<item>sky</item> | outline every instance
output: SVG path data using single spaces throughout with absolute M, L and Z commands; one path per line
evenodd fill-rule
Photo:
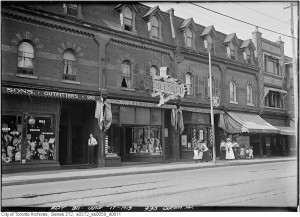
M 273 33 L 260 28 L 259 29 L 263 38 L 271 41 L 276 42 L 280 36 L 284 44 L 285 55 L 291 57 L 292 57 L 292 38 L 278 34 L 281 33 L 290 36 L 291 34 L 291 8 L 283 9 L 291 4 L 287 1 L 275 2 L 228 2 L 203 2 L 199 1 L 194 3 L 196 4 L 218 12 L 261 27 L 275 31 L 280 33 Z M 142 3 L 151 7 L 159 6 L 161 11 L 166 11 L 173 7 L 175 15 L 184 19 L 193 18 L 196 23 L 205 26 L 214 26 L 215 30 L 227 34 L 236 33 L 237 37 L 242 40 L 246 40 L 252 38 L 252 33 L 255 29 L 255 27 L 217 14 L 193 5 L 188 2 L 177 2 L 179 3 L 171 2 L 144 2 Z M 293 7 L 294 19 L 294 35 L 297 39 L 295 41 L 295 54 L 297 58 L 298 42 L 298 24 L 299 19 L 296 6 Z

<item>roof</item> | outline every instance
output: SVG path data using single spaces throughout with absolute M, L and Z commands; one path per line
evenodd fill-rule
M 184 20 L 181 25 L 180 28 L 181 29 L 187 27 L 192 21 L 193 23 L 193 27 L 195 27 L 194 24 L 195 26 L 193 19 L 194 18 L 191 18 Z
M 232 34 L 227 35 L 223 43 L 229 43 L 233 40 L 236 40 L 237 45 L 238 44 L 238 40 L 237 39 L 236 33 L 232 33 Z
M 163 17 L 160 10 L 159 6 L 158 6 L 151 8 L 143 17 L 143 18 L 147 18 L 147 19 L 153 14 L 156 12 L 159 14 L 160 18 L 164 21 Z
M 247 39 L 249 40 L 244 40 L 241 46 L 240 47 L 241 49 L 246 48 L 249 46 L 251 46 L 254 51 L 255 49 L 255 47 L 251 39 Z

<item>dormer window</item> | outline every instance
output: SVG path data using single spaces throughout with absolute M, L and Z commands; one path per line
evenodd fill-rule
M 213 38 L 209 35 L 207 35 L 205 40 L 210 46 L 207 45 L 207 47 L 210 47 L 210 53 L 213 54 L 214 54 L 214 49 L 215 51 L 214 47 L 214 43 L 215 45 Z
M 251 53 L 248 48 L 246 49 L 245 49 L 244 53 L 243 51 L 244 59 L 246 62 L 246 63 L 251 64 L 252 62 L 252 58 Z
M 157 18 L 155 17 L 157 16 L 153 16 L 150 21 L 151 23 L 151 33 L 152 37 L 157 37 L 158 39 L 159 35 L 159 23 Z
M 227 51 L 228 57 L 234 60 L 238 59 L 237 58 L 237 56 L 236 47 L 231 43 L 229 43 L 227 49 Z
M 63 4 L 64 12 L 64 13 L 72 16 L 81 18 L 82 17 L 81 10 L 81 5 L 79 4 L 71 4 L 67 3 L 69 4 Z
M 132 31 L 133 21 L 133 14 L 130 8 L 126 7 L 124 10 L 124 29 L 127 31 Z
M 190 28 L 188 28 L 185 34 L 186 38 L 185 45 L 186 43 L 186 46 L 191 48 L 192 46 L 193 37 L 193 33 Z

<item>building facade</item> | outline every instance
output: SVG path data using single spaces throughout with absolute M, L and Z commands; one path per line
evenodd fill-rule
M 110 4 L 88 3 L 73 4 L 65 3 L 36 3 L 32 4 L 4 3 L 2 8 L 2 161 L 5 170 L 23 171 L 32 168 L 78 167 L 87 164 L 87 142 L 89 133 L 93 133 L 99 142 L 97 153 L 98 166 L 113 166 L 128 161 L 177 161 L 183 159 L 192 159 L 193 148 L 199 140 L 205 140 L 212 150 L 211 137 L 208 51 L 211 53 L 212 79 L 213 96 L 216 102 L 214 110 L 216 147 L 218 157 L 220 140 L 226 136 L 232 135 L 247 145 L 253 145 L 258 137 L 258 142 L 254 147 L 254 154 L 263 155 L 263 140 L 261 135 L 267 133 L 256 126 L 251 128 L 243 126 L 239 117 L 246 114 L 250 117 L 260 118 L 261 111 L 266 109 L 262 101 L 264 90 L 273 91 L 272 86 L 264 86 L 267 82 L 274 83 L 262 71 L 260 59 L 255 57 L 255 53 L 262 55 L 262 50 L 257 48 L 258 37 L 246 40 L 238 39 L 235 33 L 227 35 L 217 31 L 213 26 L 205 27 L 198 24 L 191 18 L 186 20 L 176 16 L 173 9 L 164 12 L 158 7 L 151 8 L 142 4 Z M 162 106 L 158 106 L 163 99 L 153 93 L 155 85 L 166 93 L 167 79 L 172 80 L 174 86 L 184 84 L 187 92 L 184 97 L 174 97 Z M 99 129 L 95 115 L 96 102 L 101 97 L 111 111 L 111 126 L 104 131 Z M 280 125 L 269 120 L 274 109 L 271 109 L 262 122 Z M 231 119 L 240 122 L 236 128 L 228 128 Z M 174 125 L 174 114 L 181 119 L 181 125 Z M 268 133 L 280 133 L 279 129 L 274 129 L 270 125 Z M 210 51 L 206 47 L 207 41 L 212 45 Z M 284 109 L 278 111 L 284 120 Z M 279 43 L 281 56 L 283 44 Z M 262 79 L 262 73 L 266 78 Z

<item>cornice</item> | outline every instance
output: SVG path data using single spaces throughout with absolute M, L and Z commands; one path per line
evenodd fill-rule
M 4 17 L 10 19 L 18 20 L 19 21 L 33 24 L 41 26 L 45 26 L 54 29 L 56 29 L 80 35 L 89 37 L 93 37 L 93 34 L 82 29 L 74 27 L 66 26 L 62 24 L 62 19 L 59 24 L 57 21 L 55 21 L 51 20 L 52 22 L 49 22 L 50 20 L 49 18 L 44 18 L 40 17 L 38 18 L 32 15 L 26 14 L 26 17 L 22 12 L 12 11 L 8 11 L 8 9 L 4 10 L 2 10 L 2 17 Z M 70 22 L 69 22 L 69 24 L 75 24 Z

